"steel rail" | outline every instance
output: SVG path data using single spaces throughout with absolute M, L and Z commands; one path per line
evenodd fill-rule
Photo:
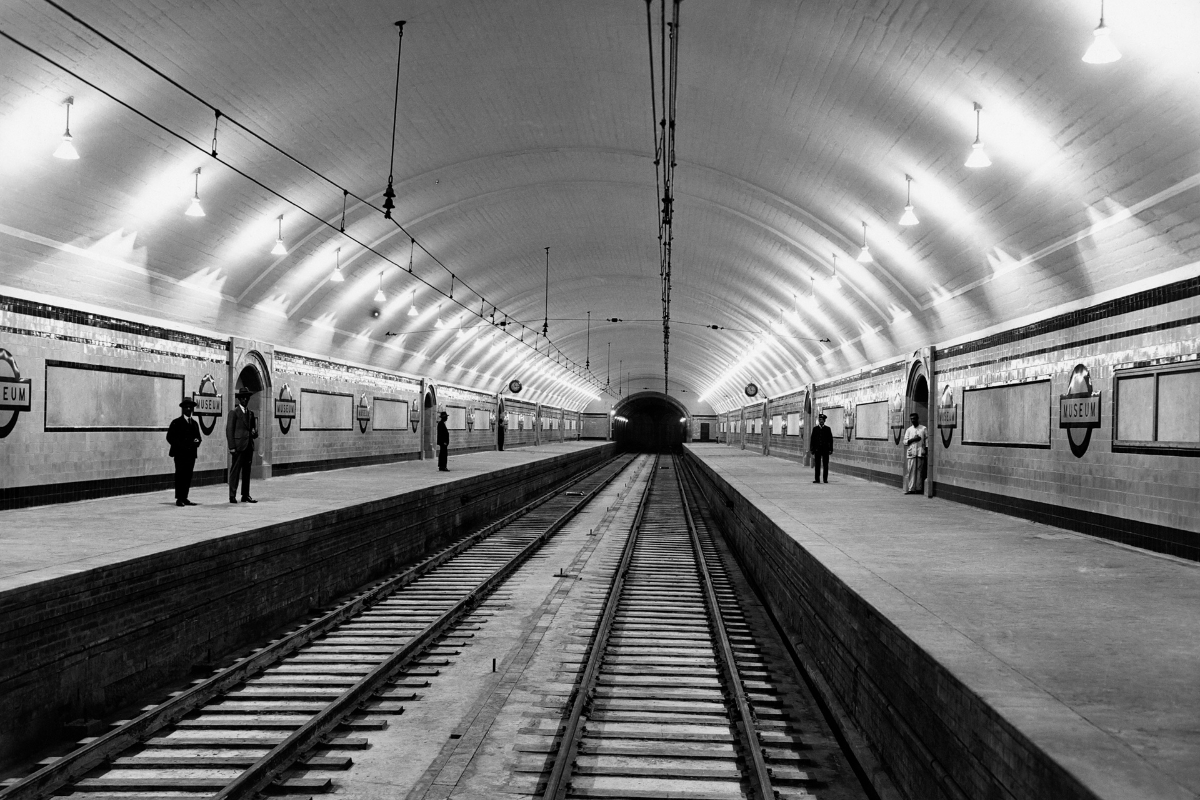
M 185 691 L 0 791 L 0 800 L 37 800 L 85 777 L 89 772 L 142 742 L 290 655 L 332 629 L 361 613 L 471 547 L 560 495 L 566 490 L 616 462 L 619 457 L 615 457 L 570 480 L 405 571 L 367 590 L 312 622 Z M 574 516 L 623 470 L 619 469 L 586 495 L 500 570 L 508 577 L 514 561 L 523 560 Z M 433 623 L 444 628 L 454 619 L 447 617 L 462 606 L 461 602 Z M 294 734 L 261 759 L 252 770 L 295 738 Z M 463 601 L 476 598 L 489 582 L 490 578 L 475 588 Z M 334 702 L 340 708 L 346 707 L 343 699 L 358 686 L 351 688 Z M 437 636 L 426 636 L 427 631 L 413 638 L 423 644 Z M 341 714 L 347 714 L 368 698 L 369 694 Z M 224 790 L 218 796 L 229 797 Z
M 543 800 L 562 800 L 569 786 L 570 772 L 576 757 L 585 722 L 587 709 L 592 699 L 614 620 L 621 600 L 622 591 L 636 545 L 642 521 L 657 474 L 659 460 L 656 455 L 643 495 L 640 500 L 621 559 L 610 586 L 603 613 L 598 623 L 584 671 L 574 691 L 571 711 L 561 737 L 553 768 L 542 796 Z
M 691 511 L 683 471 L 679 468 L 683 463 L 682 457 L 673 460 L 687 528 L 699 571 L 710 624 L 716 640 L 717 661 L 736 709 L 735 726 L 740 735 L 750 768 L 749 780 L 759 799 L 773 800 L 776 796 L 772 787 L 771 777 L 757 733 L 757 725 L 739 673 L 733 649 L 726 630 L 720 606 Z

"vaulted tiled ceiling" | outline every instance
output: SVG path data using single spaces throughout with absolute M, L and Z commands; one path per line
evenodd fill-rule
M 9 0 L 0 11 L 0 29 L 51 60 L 1 40 L 0 284 L 16 290 L 229 333 L 493 390 L 514 375 L 576 404 L 591 399 L 549 379 L 564 374 L 527 348 L 483 345 L 481 321 L 406 274 L 410 240 L 376 210 L 350 199 L 346 231 L 404 267 L 398 269 L 339 234 L 343 187 L 378 207 L 388 174 L 397 20 L 405 18 L 396 155 L 396 220 L 419 241 L 413 270 L 444 294 L 456 272 L 455 297 L 477 313 L 482 302 L 541 330 L 545 247 L 550 246 L 549 337 L 571 360 L 590 363 L 599 385 L 622 369 L 630 389 L 663 388 L 657 215 L 645 2 L 472 1 L 387 3 L 136 0 L 56 3 L 320 174 L 316 176 L 227 122 L 221 123 L 218 156 L 287 199 L 283 200 L 209 156 L 213 112 L 44 0 Z M 699 395 L 722 407 L 741 383 L 756 379 L 770 394 L 1107 293 L 1195 272 L 1200 157 L 1200 2 L 1108 0 L 1105 19 L 1124 58 L 1102 66 L 1080 61 L 1099 18 L 1099 0 L 869 0 L 838 2 L 687 0 L 681 10 L 670 392 L 696 408 Z M 66 96 L 75 96 L 71 123 L 80 161 L 53 160 Z M 975 133 L 974 101 L 982 104 L 982 139 L 994 163 L 981 171 L 963 167 Z M 185 218 L 197 166 L 206 218 Z M 901 228 L 907 173 L 920 226 Z M 477 326 L 465 337 L 434 328 L 439 301 L 447 324 Z M 289 255 L 269 255 L 281 213 Z M 875 264 L 856 264 L 865 221 Z M 328 281 L 338 247 L 347 281 Z M 103 89 L 146 115 L 145 119 L 99 92 Z M 381 271 L 387 302 L 373 302 Z M 836 255 L 841 289 L 828 283 Z M 406 315 L 415 290 L 419 317 Z

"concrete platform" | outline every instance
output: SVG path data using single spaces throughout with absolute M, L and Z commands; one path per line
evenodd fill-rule
M 795 462 L 717 445 L 691 445 L 721 520 L 736 540 L 735 548 L 793 639 L 854 722 L 872 739 L 884 761 L 914 797 L 1000 797 L 1197 798 L 1200 789 L 1200 565 L 946 501 L 904 495 L 897 489 L 831 473 L 829 485 L 813 485 L 810 470 Z
M 604 442 L 578 441 L 450 456 L 448 474 L 437 471 L 436 460 L 414 461 L 299 474 L 251 482 L 251 493 L 259 503 L 230 505 L 226 485 L 195 487 L 189 495 L 198 506 L 178 508 L 172 490 L 94 499 L 61 504 L 0 511 L 0 592 L 167 550 L 447 483 L 600 446 Z

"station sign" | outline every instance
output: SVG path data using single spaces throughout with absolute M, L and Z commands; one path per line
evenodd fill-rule
M 1088 368 L 1083 364 L 1077 364 L 1073 370 L 1069 381 L 1067 393 L 1060 396 L 1059 415 L 1059 427 L 1066 430 L 1071 451 L 1077 458 L 1082 458 L 1089 446 L 1092 430 L 1101 427 L 1101 392 L 1094 392 Z
M 945 386 L 943 390 L 936 409 L 936 426 L 939 430 L 944 447 L 948 448 L 951 443 L 954 430 L 958 425 L 958 409 L 953 400 L 953 392 L 951 386 Z
M 906 422 L 904 416 L 904 401 L 898 392 L 893 398 L 890 404 L 889 411 L 889 421 L 895 444 L 899 445 L 902 433 L 906 426 Z
M 205 435 L 211 435 L 216 425 L 216 421 L 223 413 L 223 398 L 218 389 L 214 377 L 210 374 L 206 374 L 201 380 L 199 388 L 192 396 L 195 406 L 193 413 L 197 418 L 198 424 Z
M 371 418 L 371 407 L 368 401 L 368 396 L 364 393 L 360 396 L 360 400 L 356 410 L 356 419 L 361 433 L 365 433 L 369 422 Z
M 16 360 L 9 351 L 0 347 L 0 438 L 6 438 L 14 428 L 21 412 L 30 412 L 32 408 L 32 382 L 30 378 L 22 379 Z
M 281 433 L 285 435 L 289 433 L 291 425 L 297 414 L 297 404 L 288 384 L 283 384 L 278 397 L 274 402 L 274 414 L 279 426 Z

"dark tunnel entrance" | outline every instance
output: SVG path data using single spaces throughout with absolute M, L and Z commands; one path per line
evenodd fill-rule
M 685 439 L 689 422 L 686 410 L 665 395 L 645 393 L 628 398 L 616 408 L 613 429 L 613 438 L 625 451 L 660 453 L 678 452 Z

